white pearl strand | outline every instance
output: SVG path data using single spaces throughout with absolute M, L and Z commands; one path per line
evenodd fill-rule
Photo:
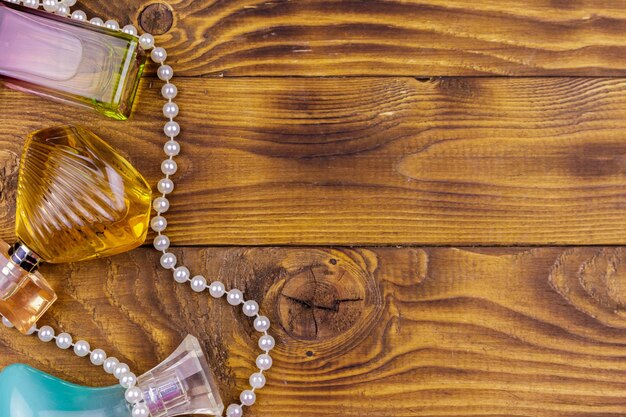
M 160 65 L 156 75 L 165 82 L 161 91 L 162 95 L 167 101 L 163 107 L 163 114 L 167 120 L 163 129 L 168 140 L 163 147 L 167 157 L 160 166 L 165 177 L 158 181 L 157 188 L 161 195 L 154 199 L 153 208 L 157 214 L 151 221 L 151 227 L 157 234 L 153 243 L 156 250 L 162 252 L 160 263 L 162 267 L 173 271 L 174 280 L 179 283 L 190 283 L 192 290 L 199 293 L 208 290 L 212 297 L 219 298 L 226 296 L 227 302 L 233 306 L 242 305 L 245 316 L 254 317 L 254 329 L 262 334 L 257 345 L 263 352 L 256 358 L 256 364 L 259 370 L 250 376 L 249 381 L 251 388 L 243 391 L 240 396 L 240 403 L 230 404 L 226 410 L 226 417 L 242 417 L 243 407 L 253 405 L 256 400 L 256 390 L 263 388 L 266 382 L 265 372 L 272 367 L 272 359 L 269 353 L 275 346 L 275 340 L 268 332 L 270 325 L 269 318 L 259 315 L 259 306 L 256 301 L 244 299 L 242 291 L 233 289 L 227 291 L 223 283 L 216 281 L 209 284 L 204 276 L 200 275 L 191 276 L 189 269 L 183 265 L 177 266 L 177 257 L 169 251 L 170 239 L 163 233 L 167 226 L 167 221 L 163 214 L 168 211 L 170 204 L 166 196 L 174 190 L 174 184 L 170 177 L 176 173 L 177 165 L 173 158 L 180 153 L 180 144 L 174 139 L 181 133 L 180 125 L 174 120 L 179 112 L 179 107 L 173 100 L 178 92 L 177 88 L 171 81 L 173 74 L 173 68 L 165 63 L 168 54 L 163 47 L 156 47 L 154 38 L 149 32 L 139 36 L 139 43 L 146 50 L 151 50 L 151 59 Z M 31 335 L 37 333 L 38 338 L 45 343 L 54 340 L 58 348 L 65 350 L 71 348 L 78 357 L 89 357 L 92 364 L 103 367 L 104 371 L 115 376 L 126 391 L 125 398 L 132 407 L 132 417 L 150 417 L 149 410 L 144 401 L 142 391 L 136 386 L 137 376 L 131 372 L 129 366 L 114 357 L 110 357 L 101 349 L 91 350 L 90 344 L 82 339 L 74 343 L 71 334 L 65 333 L 55 334 L 55 330 L 49 326 L 38 327 L 34 325 L 27 334 Z M 71 12 L 70 8 L 76 4 L 76 0 L 5 0 L 11 3 L 19 4 L 36 9 L 42 6 L 46 11 L 81 21 L 87 21 L 87 14 L 80 10 Z M 96 17 L 89 20 L 92 24 L 138 36 L 137 29 L 130 24 L 121 28 L 115 20 L 104 21 Z M 6 318 L 2 317 L 2 323 L 9 328 L 14 327 Z

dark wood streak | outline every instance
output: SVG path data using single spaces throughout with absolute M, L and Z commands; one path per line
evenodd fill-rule
M 618 244 L 625 243 L 626 156 L 626 84 L 620 79 L 535 78 L 525 79 L 433 79 L 422 83 L 411 78 L 291 79 L 246 78 L 242 79 L 178 79 L 182 149 L 167 231 L 176 245 L 334 245 L 460 244 L 475 245 Z M 98 115 L 79 111 L 60 112 L 57 105 L 4 89 L 0 90 L 0 109 L 6 122 L 0 125 L 0 165 L 3 169 L 0 203 L 0 238 L 12 240 L 17 156 L 28 132 L 54 124 L 81 122 L 127 155 L 153 185 L 161 175 L 159 168 L 164 138 L 153 118 L 161 109 L 160 84 L 148 79 L 142 84 L 135 113 L 129 123 L 104 120 Z

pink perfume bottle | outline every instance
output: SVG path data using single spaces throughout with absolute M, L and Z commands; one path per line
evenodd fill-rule
M 171 417 L 190 414 L 199 414 L 217 416 L 222 416 L 224 406 L 206 358 L 197 339 L 189 334 L 184 340 L 177 350 L 159 365 L 138 378 L 137 385 L 143 392 L 143 397 L 149 409 L 151 417 Z
M 147 56 L 140 46 L 137 38 L 119 31 L 115 31 L 25 7 L 0 1 L 0 79 L 11 88 L 36 94 L 58 101 L 94 108 L 107 116 L 118 119 L 126 119 L 129 115 Z

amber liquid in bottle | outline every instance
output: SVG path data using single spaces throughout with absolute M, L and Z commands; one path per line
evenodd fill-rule
M 0 311 L 20 330 L 26 332 L 57 298 L 43 277 L 34 271 L 40 261 L 55 263 L 73 262 L 121 253 L 132 249 L 144 243 L 149 227 L 151 189 L 145 180 L 127 160 L 94 134 L 82 128 L 71 126 L 64 126 L 37 131 L 29 136 L 22 155 L 19 172 L 16 220 L 16 234 L 19 240 L 11 249 L 3 242 L 0 251 Z
M 114 255 L 130 250 L 142 244 L 145 240 L 148 230 L 151 195 L 150 187 L 132 165 L 101 139 L 82 128 L 66 126 L 36 132 L 30 136 L 24 149 L 19 173 L 16 230 L 16 234 L 21 242 L 47 262 L 52 263 L 74 262 L 97 257 Z

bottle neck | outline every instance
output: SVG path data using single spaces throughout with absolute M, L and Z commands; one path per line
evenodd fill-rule
M 12 261 L 18 266 L 28 272 L 34 272 L 38 267 L 41 261 L 41 257 L 27 247 L 25 244 L 18 240 L 9 250 L 9 255 Z

